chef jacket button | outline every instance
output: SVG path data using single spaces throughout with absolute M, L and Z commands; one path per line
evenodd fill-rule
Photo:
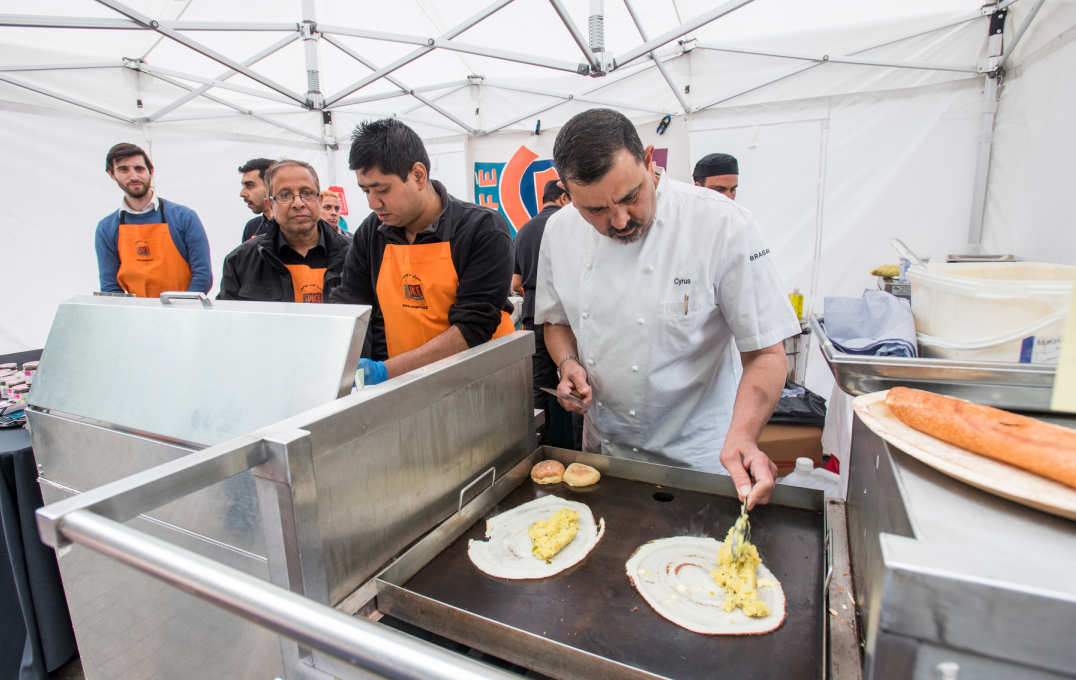
M 636 411 L 634 409 L 630 409 L 629 411 L 629 415 L 631 416 L 635 416 L 636 415 Z
M 582 318 L 584 319 L 588 319 L 589 317 L 589 313 L 587 312 L 583 312 L 582 314 Z
M 639 369 L 638 365 L 633 365 L 632 364 L 631 369 L 634 372 L 638 372 L 639 370 Z
M 636 319 L 638 325 L 643 325 L 646 323 L 645 322 L 644 318 L 640 317 Z
M 645 271 L 648 273 L 652 273 L 655 269 L 653 265 L 647 265 Z
M 593 358 L 588 358 L 587 361 L 588 365 L 589 365 L 593 366 L 595 362 Z

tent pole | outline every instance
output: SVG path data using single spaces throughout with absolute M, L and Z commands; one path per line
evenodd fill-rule
M 678 85 L 674 81 L 665 66 L 652 51 L 648 54 L 655 64 L 655 65 L 679 103 L 682 109 L 685 114 L 693 112 L 691 108 Z M 645 42 L 649 39 L 640 21 L 630 0 L 624 0 L 624 4 L 637 28 L 640 35 Z
M 575 24 L 567 10 L 560 0 L 549 0 L 558 16 L 570 33 L 573 39 L 586 59 L 592 74 L 599 75 L 604 73 L 601 62 L 588 44 L 582 33 Z
M 828 55 L 820 56 L 814 56 L 798 54 L 782 53 L 726 47 L 712 44 L 700 43 L 696 48 L 712 51 L 761 56 L 822 63 L 827 62 L 845 64 L 921 70 L 930 70 L 979 73 L 978 66 L 959 66 L 940 64 L 905 62 L 894 62 L 847 56 L 832 57 Z
M 573 73 L 580 73 L 580 65 L 573 62 L 553 59 L 546 56 L 538 56 L 456 41 L 452 39 L 434 38 L 423 36 L 381 32 L 334 25 L 321 25 L 319 31 L 323 37 L 329 35 L 347 36 L 395 43 L 420 45 L 420 46 L 488 57 L 503 60 L 561 70 Z
M 355 82 L 329 97 L 326 102 L 327 107 L 332 105 L 372 82 L 394 71 L 432 51 L 436 47 L 428 45 L 420 48 Z M 512 2 L 514 0 L 496 0 L 479 12 L 451 29 L 437 39 L 450 40 L 487 18 Z
M 752 2 L 754 0 L 731 0 L 721 5 L 642 44 L 622 55 L 616 61 L 615 69 L 619 69 L 640 57 L 707 24 Z
M 429 102 L 435 102 L 439 100 L 450 96 L 470 86 L 468 82 L 464 81 L 463 83 L 453 88 L 430 99 Z M 399 112 L 398 115 L 405 116 L 426 106 L 432 106 L 424 100 L 420 100 L 419 103 L 412 106 Z
M 99 3 L 149 28 L 162 34 L 187 48 L 234 70 L 284 95 L 300 104 L 305 104 L 304 98 L 286 87 L 254 72 L 222 54 L 163 25 L 159 22 L 143 15 L 131 8 L 116 0 L 95 0 Z
M 398 97 L 410 95 L 408 91 L 400 90 L 401 91 L 369 95 L 349 98 L 335 104 L 331 108 L 338 108 L 376 101 L 381 101 Z M 457 80 L 431 84 L 413 88 L 410 91 L 417 92 L 425 92 L 441 90 L 449 88 L 456 88 L 469 85 L 470 80 Z M 325 41 L 335 45 L 328 35 L 322 34 Z
M 1000 66 L 1004 57 L 1004 26 L 1007 13 L 1006 9 L 996 9 L 991 15 L 988 32 L 986 55 L 980 67 L 984 74 L 983 97 L 979 125 L 976 166 L 974 177 L 967 245 L 967 254 L 977 254 L 981 251 L 993 137 L 1000 92 L 999 87 L 1003 74 Z
M 664 115 L 667 111 L 640 106 L 634 103 L 615 101 L 599 97 L 591 97 L 587 95 L 559 93 L 505 83 L 493 82 L 486 80 L 484 86 L 497 89 L 558 98 L 566 100 L 570 97 L 579 102 L 614 108 L 625 108 L 655 114 Z
M 982 16 L 979 12 L 974 15 L 954 22 L 903 36 L 853 51 L 842 57 L 852 57 L 900 42 L 970 22 Z M 815 62 L 767 82 L 730 95 L 725 96 L 702 106 L 698 107 L 695 111 L 701 111 L 763 88 L 804 72 L 828 63 L 831 59 L 826 58 Z M 1005 0 L 1006 5 L 1016 0 Z
M 69 96 L 36 86 L 28 84 L 8 76 L 0 75 L 0 81 L 6 82 L 12 85 L 88 110 L 126 123 L 135 124 L 135 119 L 105 109 Z
M 434 101 L 419 94 L 413 89 L 408 88 L 400 80 L 386 73 L 385 79 L 396 87 L 400 89 L 402 93 L 409 95 L 436 112 L 449 120 L 469 134 L 474 134 L 476 130 L 446 110 L 436 105 Z M 325 40 L 364 66 L 372 71 L 377 71 L 377 66 L 369 62 L 360 55 L 345 45 L 328 36 L 324 36 Z
M 148 121 L 156 121 L 181 106 L 203 94 L 213 87 L 237 74 L 236 70 L 228 69 L 215 77 L 211 82 L 200 87 L 166 105 L 148 117 Z M 298 34 L 293 34 L 286 37 L 253 56 L 243 62 L 243 66 L 250 66 L 285 47 L 298 39 Z
M 27 71 L 60 70 L 99 69 L 108 68 L 121 68 L 126 65 L 120 60 L 119 62 L 88 62 L 83 64 L 71 63 L 30 65 L 14 65 L 0 66 L 0 72 L 22 72 Z
M 158 74 L 202 84 L 191 92 L 199 92 L 199 96 L 212 88 L 228 90 L 254 97 L 288 105 L 293 105 L 292 101 L 273 92 L 214 80 L 181 71 L 150 65 L 141 61 L 130 60 L 125 66 L 132 70 L 144 72 L 150 74 Z
M 317 47 L 318 36 L 316 26 L 314 0 L 301 0 L 301 21 L 299 25 L 299 33 L 303 42 L 305 63 L 307 78 L 307 88 L 305 104 L 309 109 L 320 110 L 324 105 L 324 97 L 320 88 L 320 70 Z
M 299 128 L 276 121 L 254 111 L 203 92 L 202 96 L 209 100 L 235 110 L 243 114 L 292 133 L 314 141 L 320 144 L 326 144 L 324 139 Z M 193 90 L 194 88 L 172 78 L 150 71 L 144 71 L 149 75 L 182 89 Z M 152 122 L 147 120 L 134 122 Z

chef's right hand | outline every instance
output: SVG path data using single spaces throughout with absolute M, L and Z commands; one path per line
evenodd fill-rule
M 557 391 L 574 393 L 585 403 L 581 406 L 574 402 L 570 402 L 558 398 L 558 402 L 566 411 L 578 413 L 585 413 L 593 400 L 593 394 L 587 378 L 587 372 L 579 362 L 574 359 L 568 359 L 559 366 L 560 380 L 557 386 Z

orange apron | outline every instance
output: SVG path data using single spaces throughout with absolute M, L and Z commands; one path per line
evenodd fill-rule
M 153 224 L 125 224 L 125 212 L 120 212 L 117 240 L 117 248 L 120 264 L 117 274 L 117 281 L 124 290 L 139 297 L 158 297 L 164 291 L 187 291 L 192 277 L 189 265 L 179 252 L 172 239 L 164 212 L 164 200 L 158 199 L 162 222 Z
M 312 268 L 306 265 L 298 264 L 285 264 L 290 273 L 293 287 L 295 302 L 318 303 L 323 302 L 324 275 L 328 268 Z
M 387 355 L 392 357 L 420 346 L 450 328 L 448 318 L 449 308 L 456 302 L 459 279 L 452 261 L 449 241 L 434 243 L 411 245 L 387 244 L 385 248 L 376 288 L 378 300 L 384 318 Z M 502 310 L 500 323 L 492 337 L 501 337 L 515 331 L 510 316 Z

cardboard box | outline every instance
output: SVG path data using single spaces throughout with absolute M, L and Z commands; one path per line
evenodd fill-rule
M 778 476 L 784 476 L 793 471 L 796 457 L 810 457 L 816 467 L 820 467 L 822 463 L 821 427 L 804 425 L 769 424 L 763 429 L 758 443 L 759 447 L 774 461 L 778 468 Z

